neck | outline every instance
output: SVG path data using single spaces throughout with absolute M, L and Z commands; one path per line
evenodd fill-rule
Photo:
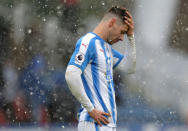
M 107 41 L 107 33 L 108 35 L 105 24 L 101 23 L 92 31 L 104 40 Z

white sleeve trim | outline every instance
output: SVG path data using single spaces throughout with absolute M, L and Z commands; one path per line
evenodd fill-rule
M 84 89 L 83 82 L 82 84 L 81 75 L 82 73 L 81 69 L 73 65 L 69 65 L 66 70 L 65 77 L 66 80 L 68 85 L 71 92 L 82 105 L 88 112 L 91 112 L 94 108 L 93 104 L 92 104 L 87 95 Z

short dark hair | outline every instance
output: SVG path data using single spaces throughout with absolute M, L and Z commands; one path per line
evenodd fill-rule
M 129 16 L 126 11 L 128 11 L 126 8 L 117 6 L 114 6 L 110 8 L 107 12 L 107 13 L 111 13 L 116 15 L 120 18 L 121 18 L 124 23 L 125 20 L 125 16 L 128 17 L 129 17 Z

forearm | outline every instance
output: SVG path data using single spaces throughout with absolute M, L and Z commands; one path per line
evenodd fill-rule
M 136 71 L 136 47 L 134 35 L 130 36 L 128 36 L 129 43 L 131 48 L 130 49 L 129 55 L 130 54 L 129 56 L 131 57 L 127 57 L 131 59 L 128 61 L 131 61 L 131 71 L 130 69 L 131 72 L 129 73 L 135 73 Z
M 127 11 L 126 12 L 128 16 L 125 16 L 125 22 L 128 26 L 129 27 L 127 33 L 128 38 L 129 42 L 130 50 L 128 51 L 128 55 L 125 54 L 124 56 L 127 56 L 124 58 L 127 58 L 127 62 L 130 67 L 129 70 L 129 72 L 127 73 L 132 74 L 130 73 L 135 73 L 136 69 L 136 48 L 134 36 L 134 23 L 132 15 Z
M 81 75 L 82 71 L 77 67 L 72 65 L 69 65 L 67 68 L 66 72 L 65 77 L 66 80 L 68 85 L 71 92 L 76 98 L 83 106 L 88 112 L 92 111 L 94 108 L 93 104 L 92 104 L 87 95 L 84 89 L 84 87 L 81 79 Z
M 130 36 L 128 36 L 129 44 L 124 46 L 126 46 L 126 47 L 124 55 L 124 57 L 121 62 L 120 65 L 120 67 L 124 73 L 130 74 L 135 73 L 136 69 L 136 49 L 134 35 Z

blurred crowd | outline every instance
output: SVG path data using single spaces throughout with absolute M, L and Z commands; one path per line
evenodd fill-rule
M 73 97 L 72 98 L 68 89 L 64 77 L 64 70 L 57 70 L 59 69 L 49 70 L 46 61 L 43 56 L 34 56 L 27 66 L 22 69 L 18 71 L 11 63 L 10 61 L 5 64 L 2 68 L 1 87 L 1 98 L 0 100 L 1 104 L 0 111 L 1 115 L 0 120 L 0 124 L 15 124 L 19 122 L 29 122 L 35 124 L 46 124 L 50 122 L 69 122 L 73 123 L 76 122 L 75 116 L 76 114 L 76 104 Z
M 69 58 L 69 54 L 72 50 L 67 48 L 73 45 L 67 42 L 72 41 L 74 37 L 69 38 L 65 35 L 72 36 L 76 35 L 78 22 L 78 17 L 79 9 L 78 11 L 79 1 L 77 0 L 70 0 L 64 1 L 62 0 L 57 7 L 57 13 L 61 16 L 48 16 L 44 14 L 47 9 L 49 5 L 44 3 L 42 5 L 38 10 L 30 8 L 35 4 L 24 3 L 8 2 L 4 5 L 0 6 L 0 10 L 4 10 L 0 15 L 0 104 L 0 125 L 9 125 L 21 123 L 44 124 L 60 122 L 69 123 L 73 124 L 77 122 L 76 115 L 78 105 L 68 89 L 64 76 L 65 67 Z M 41 14 L 36 12 L 40 10 L 44 10 Z M 35 1 L 39 4 L 45 1 Z

